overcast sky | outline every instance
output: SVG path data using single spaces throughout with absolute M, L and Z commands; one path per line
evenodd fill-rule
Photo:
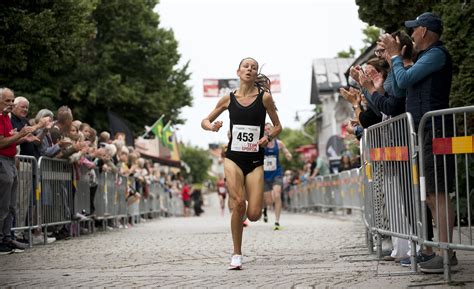
M 281 93 L 273 95 L 283 127 L 298 128 L 311 114 L 310 96 L 312 60 L 316 58 L 334 58 L 339 50 L 347 50 L 350 45 L 358 50 L 362 45 L 364 23 L 358 19 L 357 7 L 354 0 L 306 1 L 298 0 L 161 0 L 155 10 L 160 14 L 160 27 L 172 29 L 179 44 L 178 50 L 181 56 L 181 65 L 190 60 L 189 71 L 192 75 L 188 85 L 192 88 L 193 106 L 183 108 L 181 117 L 186 119 L 186 124 L 177 126 L 177 134 L 179 139 L 206 149 L 209 143 L 226 142 L 226 133 L 229 123 L 227 110 L 218 119 L 224 121 L 224 126 L 218 133 L 203 131 L 200 126 L 201 120 L 210 113 L 217 103 L 218 98 L 203 97 L 203 78 L 236 78 L 236 71 L 241 58 L 254 57 L 263 68 L 262 73 L 269 75 L 279 73 L 281 81 Z M 296 110 L 301 118 L 300 122 L 294 121 Z

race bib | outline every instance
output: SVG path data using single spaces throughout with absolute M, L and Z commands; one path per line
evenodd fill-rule
M 218 191 L 219 189 L 219 193 L 224 194 L 226 193 L 226 191 L 225 187 L 219 187 Z
M 231 150 L 239 152 L 258 152 L 259 150 L 258 142 L 260 133 L 260 126 L 240 125 L 233 125 L 232 133 L 232 137 Z
M 268 155 L 264 157 L 264 170 L 267 171 L 275 171 L 277 168 L 277 159 L 275 155 Z

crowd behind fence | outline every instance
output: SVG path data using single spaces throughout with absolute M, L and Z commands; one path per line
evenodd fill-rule
M 130 184 L 135 180 L 131 176 L 127 177 L 114 173 L 104 171 L 100 173 L 96 170 L 98 185 L 97 191 L 92 196 L 89 169 L 85 168 L 74 169 L 73 165 L 66 160 L 41 157 L 37 162 L 34 157 L 17 155 L 16 159 L 18 170 L 18 181 L 17 207 L 13 231 L 26 233 L 31 246 L 32 230 L 37 229 L 48 231 L 48 227 L 63 225 L 69 226 L 73 236 L 79 236 L 82 226 L 87 226 L 89 231 L 93 230 L 95 221 L 101 222 L 104 229 L 111 223 L 117 224 L 138 223 L 143 219 L 151 218 L 159 216 L 176 215 L 182 214 L 182 209 L 177 204 L 182 202 L 173 202 L 169 191 L 165 190 L 165 185 L 153 179 L 148 187 L 148 191 L 145 195 L 144 187 L 140 187 L 136 192 Z M 131 202 L 127 197 L 137 193 L 141 195 L 138 201 Z M 46 243 L 47 234 L 43 234 Z M 93 216 L 89 213 L 93 212 Z
M 474 123 L 474 106 L 470 106 L 429 112 L 423 117 L 417 131 L 410 114 L 406 113 L 370 127 L 364 131 L 361 146 L 363 167 L 337 174 L 321 176 L 302 185 L 294 186 L 290 192 L 292 210 L 297 211 L 319 210 L 336 212 L 338 208 L 344 212 L 348 209 L 360 210 L 367 229 L 367 245 L 370 252 L 376 251 L 378 259 L 382 257 L 382 236 L 405 239 L 410 243 L 411 272 L 417 272 L 416 248 L 427 246 L 441 248 L 443 255 L 445 281 L 451 281 L 450 249 L 474 251 L 472 221 L 474 210 L 474 190 L 472 186 L 474 175 Z M 427 204 L 427 197 L 436 200 L 430 210 Z M 434 221 L 437 230 L 432 230 Z M 447 235 L 447 239 L 443 241 L 443 234 Z M 454 209 L 450 209 L 450 204 L 454 204 Z M 430 229 L 434 235 L 430 236 Z

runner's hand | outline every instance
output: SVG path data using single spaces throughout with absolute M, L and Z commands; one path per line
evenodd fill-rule
M 211 124 L 210 130 L 213 131 L 217 132 L 222 127 L 223 123 L 222 121 L 215 121 L 215 122 Z
M 259 146 L 266 147 L 269 142 L 268 138 L 265 134 L 260 140 L 259 138 L 258 144 Z

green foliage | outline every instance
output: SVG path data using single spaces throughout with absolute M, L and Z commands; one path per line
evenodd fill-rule
M 299 158 L 299 153 L 294 150 L 303 145 L 314 143 L 309 137 L 305 136 L 301 130 L 296 130 L 288 128 L 284 128 L 278 137 L 286 146 L 288 150 L 289 150 L 293 157 L 291 161 L 286 160 L 282 153 L 280 156 L 281 163 L 284 170 L 291 169 L 301 169 L 305 163 Z
M 208 151 L 188 144 L 189 145 L 180 145 L 181 160 L 188 164 L 191 170 L 189 174 L 184 171 L 184 176 L 192 182 L 195 183 L 201 183 L 209 177 L 207 173 L 212 163 Z
M 144 125 L 153 123 L 162 113 L 166 114 L 165 122 L 170 120 L 175 124 L 184 122 L 179 118 L 180 108 L 191 104 L 190 88 L 184 83 L 189 80 L 188 63 L 181 67 L 176 67 L 181 57 L 177 52 L 177 43 L 172 30 L 159 28 L 159 17 L 153 10 L 159 0 L 135 0 L 131 1 L 109 0 L 81 0 L 25 1 L 1 1 L 0 6 L 0 33 L 0 67 L 3 73 L 0 77 L 0 84 L 13 88 L 18 95 L 24 95 L 30 99 L 33 111 L 45 107 L 54 110 L 64 103 L 73 109 L 74 117 L 90 123 L 99 130 L 108 128 L 106 114 L 109 109 L 128 121 L 137 135 L 143 131 Z
M 367 25 L 362 31 L 364 35 L 363 41 L 364 45 L 365 46 L 360 49 L 361 54 L 362 53 L 368 48 L 376 41 L 377 41 L 379 37 L 381 34 L 381 29 L 375 26 L 373 26 Z
M 340 58 L 353 58 L 355 55 L 355 51 L 353 47 L 351 46 L 350 45 L 348 51 L 341 51 L 337 53 L 337 57 Z
M 474 35 L 474 7 L 469 4 L 464 4 L 459 1 L 450 0 L 441 2 L 434 7 L 434 12 L 441 16 L 443 20 L 444 29 L 442 38 L 451 54 L 453 59 L 453 80 L 450 97 L 450 103 L 452 107 L 457 107 L 470 105 L 474 105 L 474 37 L 471 36 Z
M 144 125 L 152 123 L 162 114 L 166 113 L 166 121 L 171 120 L 174 124 L 183 122 L 178 117 L 181 107 L 191 104 L 190 89 L 184 85 L 189 78 L 187 71 L 187 64 L 179 69 L 175 69 L 180 57 L 177 51 L 177 42 L 172 31 L 159 28 L 159 17 L 153 10 L 158 1 L 131 1 L 107 0 L 100 3 L 94 11 L 92 15 L 97 27 L 97 34 L 94 40 L 90 43 L 88 51 L 81 56 L 82 64 L 75 78 L 85 80 L 74 84 L 68 89 L 69 93 L 70 105 L 77 108 L 74 112 L 87 121 L 100 121 L 95 126 L 106 129 L 105 110 L 113 111 L 127 119 L 135 133 L 141 132 Z M 94 108 L 101 108 L 102 118 L 98 112 Z M 80 106 L 85 100 L 89 106 Z
M 413 19 L 423 12 L 430 11 L 433 4 L 438 1 L 434 0 L 422 0 L 414 1 L 398 0 L 382 1 L 360 0 L 356 0 L 356 3 L 359 7 L 358 11 L 360 19 L 370 25 L 374 25 L 382 28 L 389 33 L 396 31 L 402 26 L 405 20 Z
M 20 0 L 18 1 L 0 1 L 0 71 L 0 84 L 14 89 L 17 95 L 23 95 L 29 98 L 31 103 L 31 110 L 35 111 L 39 108 L 46 107 L 54 109 L 62 102 L 60 98 L 60 86 L 66 75 L 75 69 L 78 61 L 78 56 L 84 48 L 86 43 L 92 36 L 95 28 L 90 16 L 98 1 L 80 0 L 34 1 Z

